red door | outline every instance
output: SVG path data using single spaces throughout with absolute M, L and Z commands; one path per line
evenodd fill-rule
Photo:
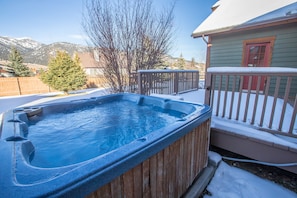
M 269 66 L 270 52 L 271 47 L 270 46 L 270 42 L 266 42 L 268 43 L 261 43 L 247 44 L 245 48 L 245 55 L 244 66 L 247 67 L 267 67 Z M 252 85 L 251 90 L 256 90 L 257 83 L 258 81 L 258 77 L 256 76 L 252 78 Z M 248 82 L 249 78 L 247 75 L 244 79 L 243 85 L 243 89 L 248 89 Z M 264 90 L 265 77 L 262 76 L 260 86 L 260 90 Z

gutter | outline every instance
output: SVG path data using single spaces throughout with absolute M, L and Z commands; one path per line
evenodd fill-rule
M 202 35 L 203 42 L 204 41 L 207 45 L 207 47 L 211 47 L 213 45 L 208 41 L 206 40 L 205 35 Z

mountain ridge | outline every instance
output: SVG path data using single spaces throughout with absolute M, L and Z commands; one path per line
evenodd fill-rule
M 84 52 L 90 52 L 90 48 L 88 46 L 84 46 L 79 44 L 75 44 L 67 42 L 56 42 L 49 44 L 45 44 L 26 37 L 24 38 L 15 38 L 4 36 L 0 36 L 0 61 L 7 61 L 11 52 L 11 48 L 16 48 L 20 53 L 24 60 L 23 63 L 35 64 L 47 66 L 50 58 L 55 56 L 56 51 L 66 51 L 69 55 L 73 56 L 75 52 L 83 53 Z M 176 61 L 180 58 L 173 57 L 167 54 L 164 58 L 166 62 L 173 66 Z M 195 67 L 202 71 L 203 71 L 204 64 L 195 62 Z M 195 69 L 192 67 L 190 67 L 192 61 L 185 60 L 186 65 L 186 69 Z
M 29 38 L 15 38 L 4 36 L 0 36 L 0 60 L 8 60 L 12 48 L 16 48 L 19 51 L 23 58 L 25 63 L 30 63 L 34 64 L 47 65 L 50 57 L 55 55 L 55 52 L 58 50 L 65 51 L 72 55 L 76 52 L 85 52 L 89 51 L 89 47 L 77 44 L 70 43 L 66 42 L 57 42 L 49 44 L 45 44 L 34 40 Z

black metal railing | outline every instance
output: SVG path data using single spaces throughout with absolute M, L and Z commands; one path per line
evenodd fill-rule
M 140 94 L 149 95 L 153 93 L 162 94 L 178 94 L 190 91 L 197 90 L 199 87 L 199 70 L 140 70 L 136 73 L 132 73 L 129 80 L 130 84 L 130 92 L 136 92 Z

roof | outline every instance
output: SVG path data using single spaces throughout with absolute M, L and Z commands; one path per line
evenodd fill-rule
M 225 32 L 230 31 L 236 29 L 251 27 L 259 25 L 268 24 L 273 22 L 288 21 L 288 19 L 297 20 L 297 1 L 295 0 L 233 0 L 220 0 L 212 7 L 216 7 L 212 13 L 195 29 L 192 35 L 194 38 L 203 36 L 204 35 L 206 36 L 211 34 Z
M 79 52 L 81 53 L 77 53 L 78 57 L 80 58 L 81 64 L 83 68 L 98 68 L 100 64 L 99 61 L 96 61 L 93 53 L 89 52 Z

